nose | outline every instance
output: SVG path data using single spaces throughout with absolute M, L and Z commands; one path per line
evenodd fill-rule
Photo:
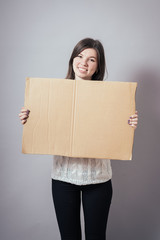
M 86 58 L 82 58 L 81 60 L 81 64 L 85 66 L 87 66 L 87 59 Z

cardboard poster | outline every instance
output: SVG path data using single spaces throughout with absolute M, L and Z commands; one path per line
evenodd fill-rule
M 43 154 L 58 155 L 74 157 L 126 160 L 131 160 L 134 136 L 134 128 L 128 124 L 128 120 L 131 115 L 135 114 L 135 95 L 137 86 L 137 82 L 121 82 L 101 81 L 79 80 L 60 79 L 48 78 L 27 78 L 25 92 L 25 107 L 31 111 L 27 122 L 23 128 L 22 152 L 32 154 Z

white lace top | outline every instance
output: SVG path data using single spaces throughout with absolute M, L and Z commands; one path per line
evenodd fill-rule
M 52 173 L 51 175 L 53 179 L 59 180 L 71 183 L 78 185 L 84 185 L 98 183 L 105 182 L 111 179 L 112 177 L 112 171 L 111 164 L 109 159 L 105 159 L 85 158 L 77 158 L 55 155 L 53 161 L 53 166 Z

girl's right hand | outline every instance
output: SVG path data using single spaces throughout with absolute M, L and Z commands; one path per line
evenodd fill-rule
M 23 107 L 22 106 L 21 113 L 20 112 L 19 117 L 21 121 L 22 124 L 25 124 L 26 123 L 29 116 L 30 110 L 26 109 Z

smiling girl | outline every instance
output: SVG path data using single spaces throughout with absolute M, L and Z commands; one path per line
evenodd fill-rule
M 85 236 L 87 240 L 106 240 L 106 231 L 109 212 L 112 196 L 112 181 L 111 183 L 112 173 L 110 159 L 80 158 L 75 158 L 55 155 L 54 158 L 52 174 L 52 195 L 59 228 L 61 237 L 62 240 L 81 240 L 81 228 L 80 213 L 81 201 L 83 207 L 85 227 Z M 73 50 L 69 63 L 68 71 L 66 79 L 87 80 L 96 80 L 103 81 L 105 70 L 105 58 L 103 46 L 100 41 L 89 38 L 85 38 L 78 43 Z M 22 108 L 19 116 L 22 124 L 25 124 L 29 115 L 29 109 Z M 128 123 L 131 127 L 136 128 L 138 123 L 138 113 L 137 112 L 129 118 Z

